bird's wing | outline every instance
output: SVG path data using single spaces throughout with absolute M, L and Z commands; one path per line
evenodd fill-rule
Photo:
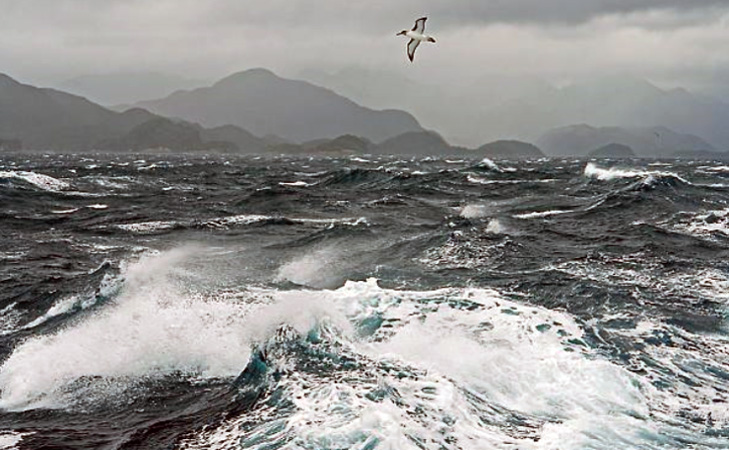
M 420 34 L 423 34 L 425 30 L 425 25 L 427 18 L 428 17 L 422 17 L 424 18 L 417 19 L 415 23 L 415 25 L 412 30 L 413 31 Z
M 415 52 L 420 43 L 420 41 L 419 40 L 411 39 L 408 44 L 407 47 L 407 53 L 409 58 L 411 62 L 413 62 L 415 54 Z

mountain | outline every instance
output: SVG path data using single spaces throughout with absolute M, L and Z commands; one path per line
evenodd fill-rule
M 44 89 L 22 84 L 4 74 L 0 74 L 0 139 L 20 140 L 24 148 L 35 149 L 79 150 L 90 149 L 98 141 L 123 135 L 138 125 L 155 117 L 151 113 L 140 110 L 132 110 L 126 113 L 117 113 L 106 109 L 83 98 L 53 89 Z
M 226 125 L 209 129 L 201 128 L 201 138 L 206 141 L 211 142 L 226 142 L 234 144 L 241 153 L 254 154 L 263 153 L 268 145 L 267 141 L 254 135 L 246 130 L 236 126 L 230 125 Z
M 135 72 L 133 73 L 116 73 L 92 75 L 84 75 L 62 82 L 57 86 L 60 90 L 84 97 L 94 102 L 105 105 L 129 104 L 146 99 L 166 96 L 178 90 L 187 89 L 200 85 L 200 81 L 173 75 L 153 72 Z
M 199 123 L 207 127 L 215 127 L 230 124 L 244 128 L 259 136 L 273 134 L 294 142 L 302 142 L 323 138 L 332 138 L 345 134 L 360 136 L 375 142 L 380 142 L 408 131 L 423 131 L 416 119 L 406 112 L 397 110 L 374 110 L 366 108 L 330 90 L 303 81 L 284 79 L 265 69 L 252 69 L 226 77 L 212 86 L 188 91 L 177 92 L 163 99 L 141 102 L 137 105 L 158 114 Z
M 243 136 L 255 142 L 255 137 L 238 128 L 234 136 L 238 139 L 225 140 L 232 135 L 216 130 L 206 130 L 198 125 L 164 118 L 139 108 L 134 108 L 121 113 L 112 111 L 78 96 L 56 90 L 25 85 L 4 74 L 0 74 L 0 149 L 6 151 L 31 150 L 78 151 L 138 151 L 163 148 L 179 151 L 239 151 L 237 143 L 244 142 Z
M 532 142 L 549 130 L 578 123 L 587 123 L 602 127 L 639 127 L 646 128 L 663 126 L 679 133 L 699 136 L 717 149 L 729 149 L 729 104 L 685 89 L 663 89 L 646 80 L 627 76 L 611 76 L 597 77 L 558 87 L 536 77 L 488 75 L 471 81 L 462 80 L 457 83 L 441 82 L 427 78 L 410 79 L 396 73 L 349 68 L 333 75 L 309 70 L 305 75 L 309 79 L 329 87 L 367 106 L 403 108 L 415 114 L 425 128 L 437 129 L 450 141 L 460 145 L 475 146 L 507 136 Z
M 630 147 L 638 156 L 651 157 L 671 156 L 678 151 L 713 150 L 713 146 L 697 136 L 679 133 L 664 127 L 594 127 L 583 124 L 551 129 L 537 140 L 537 145 L 549 155 L 556 156 L 586 156 L 594 149 L 611 144 L 619 144 Z
M 457 148 L 453 147 L 449 144 L 437 133 L 430 131 L 422 131 L 418 132 L 407 132 L 389 139 L 378 145 L 374 151 L 379 154 L 402 155 L 432 156 L 443 155 L 452 155 L 457 153 L 461 153 L 466 149 Z
M 500 140 L 483 145 L 474 152 L 483 157 L 494 158 L 521 159 L 538 158 L 546 156 L 539 148 L 532 144 L 513 140 Z
M 502 105 L 521 98 L 539 96 L 542 92 L 554 89 L 545 81 L 535 77 L 510 75 L 506 76 L 486 75 L 474 80 L 461 80 L 454 82 L 450 79 L 435 79 L 428 77 L 411 78 L 395 72 L 354 67 L 348 67 L 334 73 L 328 73 L 318 70 L 301 71 L 301 75 L 304 79 L 332 89 L 363 105 L 375 108 L 398 108 L 413 112 L 425 129 L 438 129 L 448 141 L 459 145 L 474 146 L 509 135 L 520 137 L 524 131 L 520 121 L 519 126 L 511 126 L 518 118 L 503 118 L 495 114 L 496 123 L 492 117 L 487 121 L 481 119 L 485 112 L 498 109 Z
M 165 150 L 193 152 L 202 151 L 238 152 L 239 148 L 233 143 L 225 141 L 208 141 L 203 139 L 200 128 L 186 122 L 176 122 L 166 118 L 160 117 L 145 122 L 135 127 L 126 134 L 118 138 L 101 141 L 97 144 L 99 148 L 109 151 L 116 151 L 123 152 L 128 151 Z
M 601 147 L 589 152 L 588 156 L 598 158 L 632 158 L 637 156 L 631 147 L 625 145 L 613 143 L 609 144 Z
M 301 144 L 281 143 L 269 145 L 266 150 L 268 154 L 286 154 L 340 156 L 365 153 L 369 151 L 373 145 L 369 140 L 351 135 L 343 135 L 333 139 L 319 139 Z

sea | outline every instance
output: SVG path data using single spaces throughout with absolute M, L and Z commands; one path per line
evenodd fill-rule
M 363 155 L 331 158 L 161 154 L 157 155 L 1 154 L 0 159 L 0 449 L 206 449 L 417 450 L 728 449 L 729 438 L 729 166 L 717 161 L 544 159 L 524 161 L 453 158 L 407 158 Z

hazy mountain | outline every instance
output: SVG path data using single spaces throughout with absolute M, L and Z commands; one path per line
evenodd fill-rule
M 151 98 L 158 98 L 166 96 L 178 90 L 189 89 L 200 85 L 202 81 L 189 79 L 178 76 L 152 72 L 146 73 L 140 72 L 136 73 L 118 73 L 80 76 L 60 83 L 58 89 L 84 97 L 103 105 L 132 104 L 139 101 Z
M 180 118 L 199 123 L 207 127 L 214 127 L 230 124 L 240 126 L 259 136 L 274 134 L 293 141 L 301 142 L 322 138 L 331 138 L 344 134 L 351 134 L 364 137 L 377 143 L 405 132 L 422 130 L 416 119 L 405 111 L 391 110 L 377 111 L 363 107 L 350 100 L 327 89 L 302 81 L 281 78 L 266 69 L 252 69 L 232 75 L 209 87 L 177 92 L 163 99 L 142 102 L 138 105 L 161 115 Z
M 479 156 L 494 158 L 523 159 L 545 157 L 544 153 L 539 148 L 532 144 L 513 140 L 500 140 L 483 145 L 475 151 Z
M 461 80 L 457 83 L 441 82 L 422 78 L 414 79 L 389 71 L 350 67 L 334 73 L 311 70 L 300 72 L 303 78 L 329 88 L 368 107 L 404 109 L 413 113 L 425 128 L 438 130 L 450 141 L 460 145 L 475 146 L 486 141 L 516 135 L 511 131 L 502 133 L 500 129 L 482 121 L 481 117 L 488 109 L 516 99 L 553 89 L 548 83 L 535 77 L 486 75 L 470 82 Z M 518 131 L 522 127 L 513 127 Z
M 71 149 L 82 150 L 91 148 L 98 141 L 120 136 L 128 132 L 136 126 L 154 117 L 151 113 L 140 110 L 132 110 L 127 113 L 117 113 L 106 109 L 83 98 L 52 89 L 43 89 L 19 83 L 8 76 L 0 74 L 0 139 L 16 139 L 21 141 L 24 148 L 41 149 Z
M 256 136 L 244 129 L 233 125 L 224 125 L 224 126 L 207 129 L 201 127 L 201 135 L 202 139 L 208 142 L 227 142 L 235 144 L 238 149 L 241 153 L 247 153 L 252 154 L 265 152 L 266 147 L 270 144 L 263 139 Z
M 266 151 L 270 154 L 296 154 L 317 155 L 338 156 L 367 153 L 373 145 L 369 140 L 359 137 L 351 135 L 343 135 L 333 139 L 319 139 L 301 144 L 281 143 L 268 146 Z
M 619 144 L 630 147 L 639 156 L 670 156 L 679 151 L 712 150 L 712 146 L 701 138 L 693 135 L 678 133 L 664 127 L 602 127 L 598 128 L 582 124 L 558 128 L 549 131 L 537 140 L 537 145 L 549 155 L 560 156 L 586 156 L 594 149 L 611 144 Z
M 632 148 L 628 146 L 614 143 L 609 144 L 601 147 L 590 152 L 589 152 L 588 156 L 598 158 L 631 158 L 636 156 L 636 155 Z
M 29 150 L 84 151 L 96 150 L 107 151 L 138 151 L 150 149 L 166 148 L 178 151 L 205 150 L 238 151 L 237 142 L 224 141 L 229 135 L 216 130 L 206 130 L 195 124 L 167 119 L 138 108 L 131 109 L 122 113 L 114 112 L 81 97 L 52 89 L 39 88 L 17 82 L 8 76 L 0 73 L 0 148 L 6 151 L 13 151 L 21 148 Z M 246 135 L 245 130 L 238 129 L 236 137 Z
M 538 78 L 489 75 L 471 82 L 439 83 L 425 79 L 413 79 L 386 72 L 350 68 L 334 74 L 326 74 L 314 71 L 304 72 L 306 78 L 322 84 L 367 106 L 405 109 L 415 114 L 424 127 L 438 130 L 451 141 L 463 145 L 475 146 L 483 142 L 507 138 L 532 141 L 551 129 L 578 123 L 588 123 L 598 126 L 633 127 L 651 127 L 664 126 L 679 133 L 696 135 L 718 148 L 729 150 L 729 104 L 682 89 L 662 89 L 647 81 L 637 78 L 616 76 L 596 78 L 577 82 L 558 88 Z
M 462 153 L 465 149 L 453 147 L 448 143 L 437 133 L 430 131 L 421 131 L 419 132 L 409 132 L 396 136 L 385 141 L 378 145 L 374 151 L 381 154 L 404 155 L 416 155 L 420 156 L 431 155 L 452 155 L 458 153 Z

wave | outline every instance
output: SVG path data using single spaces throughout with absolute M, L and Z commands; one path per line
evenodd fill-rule
M 197 382 L 222 378 L 235 381 L 241 395 L 252 400 L 250 409 L 189 436 L 179 447 L 211 449 L 242 445 L 248 448 L 388 448 L 455 449 L 484 447 L 510 449 L 611 449 L 618 441 L 649 450 L 681 441 L 681 421 L 675 421 L 668 403 L 674 398 L 651 385 L 651 380 L 632 373 L 589 347 L 583 325 L 568 313 L 517 303 L 490 289 L 454 288 L 420 291 L 384 289 L 373 279 L 348 283 L 335 290 L 280 290 L 269 288 L 251 288 L 231 293 L 203 295 L 182 289 L 176 280 L 187 259 L 196 257 L 200 249 L 189 248 L 145 257 L 124 269 L 124 285 L 117 297 L 102 308 L 51 335 L 36 336 L 17 346 L 0 368 L 0 407 L 11 411 L 41 408 L 72 408 L 81 396 L 126 398 L 125 386 L 133 386 L 138 381 L 174 376 Z
M 193 257 L 198 249 L 181 249 L 156 256 L 148 256 L 129 266 L 124 273 L 125 282 L 119 295 L 105 307 L 79 322 L 54 334 L 37 336 L 19 345 L 0 368 L 0 408 L 11 410 L 71 407 L 77 399 L 74 393 L 81 391 L 85 397 L 91 395 L 106 396 L 104 381 L 94 384 L 95 380 L 116 380 L 123 385 L 126 379 L 132 384 L 136 379 L 162 377 L 175 374 L 207 378 L 236 376 L 247 363 L 252 341 L 264 338 L 269 329 L 283 322 L 295 325 L 304 332 L 312 326 L 315 315 L 323 313 L 312 298 L 308 312 L 299 298 L 281 300 L 268 307 L 265 295 L 258 299 L 255 293 L 250 295 L 251 303 L 244 303 L 216 298 L 202 298 L 184 295 L 174 285 L 174 273 L 184 260 Z M 117 396 L 123 393 L 116 390 L 111 394 Z
M 513 216 L 514 218 L 526 220 L 537 218 L 541 218 L 548 217 L 576 212 L 575 210 L 551 210 L 547 211 L 543 211 L 527 213 L 517 214 Z
M 118 229 L 137 234 L 151 234 L 170 231 L 169 230 L 195 228 L 200 229 L 223 229 L 260 224 L 307 224 L 333 226 L 338 225 L 353 226 L 368 225 L 367 219 L 363 217 L 357 218 L 290 218 L 274 216 L 249 214 L 238 215 L 215 218 L 204 220 L 176 221 L 152 221 L 124 224 L 119 224 L 112 226 Z
M 239 379 L 241 390 L 259 399 L 254 409 L 184 441 L 181 449 L 221 449 L 235 443 L 254 449 L 277 447 L 306 448 L 375 448 L 419 449 L 508 448 L 543 449 L 614 448 L 614 442 L 634 442 L 652 449 L 651 440 L 659 438 L 652 430 L 650 400 L 655 390 L 621 368 L 599 358 L 581 344 L 582 328 L 566 314 L 509 302 L 495 291 L 480 289 L 443 289 L 432 291 L 397 291 L 380 288 L 375 280 L 364 282 L 349 282 L 341 289 L 319 293 L 346 314 L 355 331 L 355 338 L 320 323 L 316 332 L 301 336 L 284 330 L 261 347 Z
M 699 237 L 710 237 L 718 235 L 722 235 L 729 238 L 729 208 L 726 209 L 697 213 L 691 213 L 683 214 L 671 228 L 677 231 Z
M 649 171 L 637 169 L 601 168 L 597 167 L 594 163 L 590 162 L 586 166 L 583 173 L 585 177 L 592 178 L 602 181 L 610 181 L 618 179 L 643 178 L 643 185 L 653 185 L 662 180 L 675 180 L 685 184 L 690 185 L 691 183 L 677 174 L 672 172 Z
M 29 171 L 0 171 L 0 178 L 9 179 L 17 179 L 35 186 L 43 190 L 50 191 L 59 191 L 69 189 L 70 185 L 68 182 L 54 178 L 50 176 Z
M 502 170 L 494 161 L 488 158 L 484 158 L 475 166 L 476 168 L 485 169 L 497 172 L 501 172 Z

